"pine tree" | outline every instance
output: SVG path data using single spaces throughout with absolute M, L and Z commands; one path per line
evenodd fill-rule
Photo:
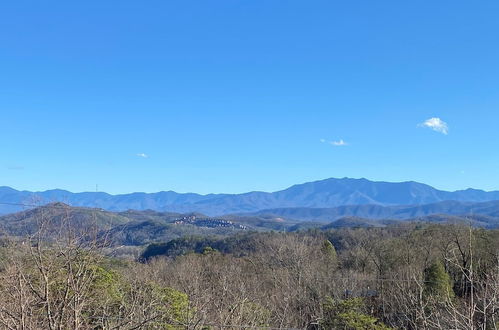
M 326 239 L 323 243 L 322 246 L 321 250 L 324 255 L 330 261 L 336 263 L 337 259 L 337 255 L 336 250 L 333 245 L 330 241 Z
M 452 283 L 451 279 L 449 275 L 445 270 L 444 265 L 440 262 L 435 262 L 429 267 L 425 271 L 425 295 L 444 299 L 448 299 L 454 297 L 454 293 L 452 289 Z

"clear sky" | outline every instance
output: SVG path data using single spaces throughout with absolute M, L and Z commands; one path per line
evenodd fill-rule
M 375 180 L 398 181 L 414 180 L 451 190 L 472 187 L 490 190 L 499 189 L 499 1 L 330 1 L 225 0 L 139 1 L 31 1 L 15 0 L 0 3 L 0 146 L 0 184 L 30 190 L 60 188 L 76 191 L 100 190 L 112 193 L 170 190 L 182 192 L 243 192 L 253 190 L 273 191 L 298 183 L 332 177 L 364 177 Z

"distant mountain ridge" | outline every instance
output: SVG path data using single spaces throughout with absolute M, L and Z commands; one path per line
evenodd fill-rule
M 262 210 L 282 208 L 332 208 L 349 205 L 397 206 L 402 205 L 421 205 L 449 201 L 472 202 L 485 202 L 499 200 L 499 191 L 486 192 L 482 190 L 470 189 L 451 192 L 436 189 L 428 185 L 412 181 L 395 183 L 370 181 L 366 179 L 355 179 L 347 178 L 339 179 L 332 178 L 323 180 L 295 185 L 283 190 L 275 192 L 251 192 L 240 194 L 214 194 L 202 195 L 194 193 L 178 193 L 171 191 L 166 191 L 155 193 L 136 193 L 116 195 L 112 195 L 102 192 L 92 192 L 74 193 L 59 189 L 40 192 L 19 191 L 8 187 L 0 187 L 0 214 L 12 213 L 21 210 L 22 206 L 14 205 L 6 205 L 1 203 L 22 204 L 34 204 L 38 205 L 53 202 L 62 202 L 73 206 L 90 207 L 96 207 L 111 211 L 124 211 L 130 209 L 163 211 L 184 213 L 189 212 L 200 212 L 212 216 L 225 214 L 258 212 Z
M 256 216 L 279 217 L 301 221 L 310 221 L 325 222 L 334 221 L 346 217 L 353 217 L 374 220 L 388 219 L 399 220 L 418 220 L 418 218 L 426 218 L 430 216 L 438 216 L 443 215 L 475 218 L 480 217 L 482 222 L 489 222 L 495 224 L 499 224 L 499 201 L 479 202 L 480 203 L 453 201 L 445 201 L 436 203 L 420 205 L 405 205 L 387 206 L 368 204 L 370 205 L 348 205 L 331 208 L 308 208 L 304 207 L 294 208 L 282 208 L 262 210 L 252 213 L 248 213 L 247 216 Z

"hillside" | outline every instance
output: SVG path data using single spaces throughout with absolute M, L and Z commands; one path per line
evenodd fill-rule
M 254 214 L 228 215 L 220 217 L 211 217 L 198 213 L 189 213 L 185 214 L 166 212 L 128 210 L 123 212 L 112 212 L 100 209 L 79 207 L 72 207 L 62 203 L 54 203 L 40 207 L 7 215 L 0 216 L 0 228 L 1 236 L 22 237 L 36 233 L 39 228 L 44 227 L 46 239 L 55 239 L 70 232 L 77 235 L 104 238 L 110 246 L 138 246 L 158 242 L 166 242 L 186 236 L 213 237 L 221 238 L 244 232 L 257 231 L 297 231 L 309 229 L 327 229 L 367 227 L 382 227 L 399 222 L 458 223 L 471 223 L 474 227 L 499 228 L 499 202 L 474 203 L 452 202 L 439 203 L 417 206 L 381 206 L 377 205 L 345 206 L 327 209 L 315 208 L 290 208 L 266 210 Z
M 263 210 L 247 215 L 271 216 L 306 221 L 333 221 L 345 217 L 355 217 L 373 219 L 391 219 L 402 220 L 415 219 L 432 215 L 461 216 L 483 216 L 482 221 L 485 222 L 496 223 L 499 218 L 499 201 L 495 201 L 479 203 L 448 201 L 421 205 L 395 206 L 367 205 L 357 205 L 343 206 L 332 208 L 283 208 Z
M 108 230 L 116 226 L 130 222 L 130 219 L 119 214 L 99 209 L 95 209 L 79 207 L 72 207 L 63 203 L 52 203 L 47 205 L 32 209 L 2 216 L 0 219 L 0 228 L 3 233 L 13 236 L 20 236 L 33 235 L 41 226 L 49 231 L 71 230 L 78 232 L 101 231 Z
M 0 232 L 3 236 L 22 237 L 35 234 L 42 227 L 50 239 L 55 238 L 59 235 L 65 235 L 70 231 L 77 235 L 87 235 L 91 233 L 98 237 L 106 238 L 109 245 L 142 245 L 154 242 L 162 242 L 189 235 L 212 236 L 222 237 L 249 230 L 255 231 L 284 230 L 295 223 L 278 218 L 254 216 L 229 216 L 213 218 L 197 213 L 182 214 L 178 213 L 158 212 L 150 210 L 142 211 L 130 210 L 118 213 L 94 208 L 74 207 L 61 203 L 53 203 L 36 208 L 7 215 L 0 216 Z

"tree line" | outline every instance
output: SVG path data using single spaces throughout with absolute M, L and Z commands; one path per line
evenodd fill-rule
M 58 222 L 54 229 L 49 219 L 41 219 L 35 234 L 20 240 L 3 239 L 0 258 L 0 327 L 7 329 L 224 329 L 228 328 L 351 329 L 498 329 L 499 322 L 499 231 L 473 228 L 463 225 L 399 224 L 385 228 L 346 228 L 335 230 L 311 230 L 295 233 L 270 232 L 241 234 L 225 238 L 189 237 L 150 246 L 139 260 L 123 260 L 110 257 L 104 238 L 87 230 L 83 232 L 72 229 L 71 223 Z

